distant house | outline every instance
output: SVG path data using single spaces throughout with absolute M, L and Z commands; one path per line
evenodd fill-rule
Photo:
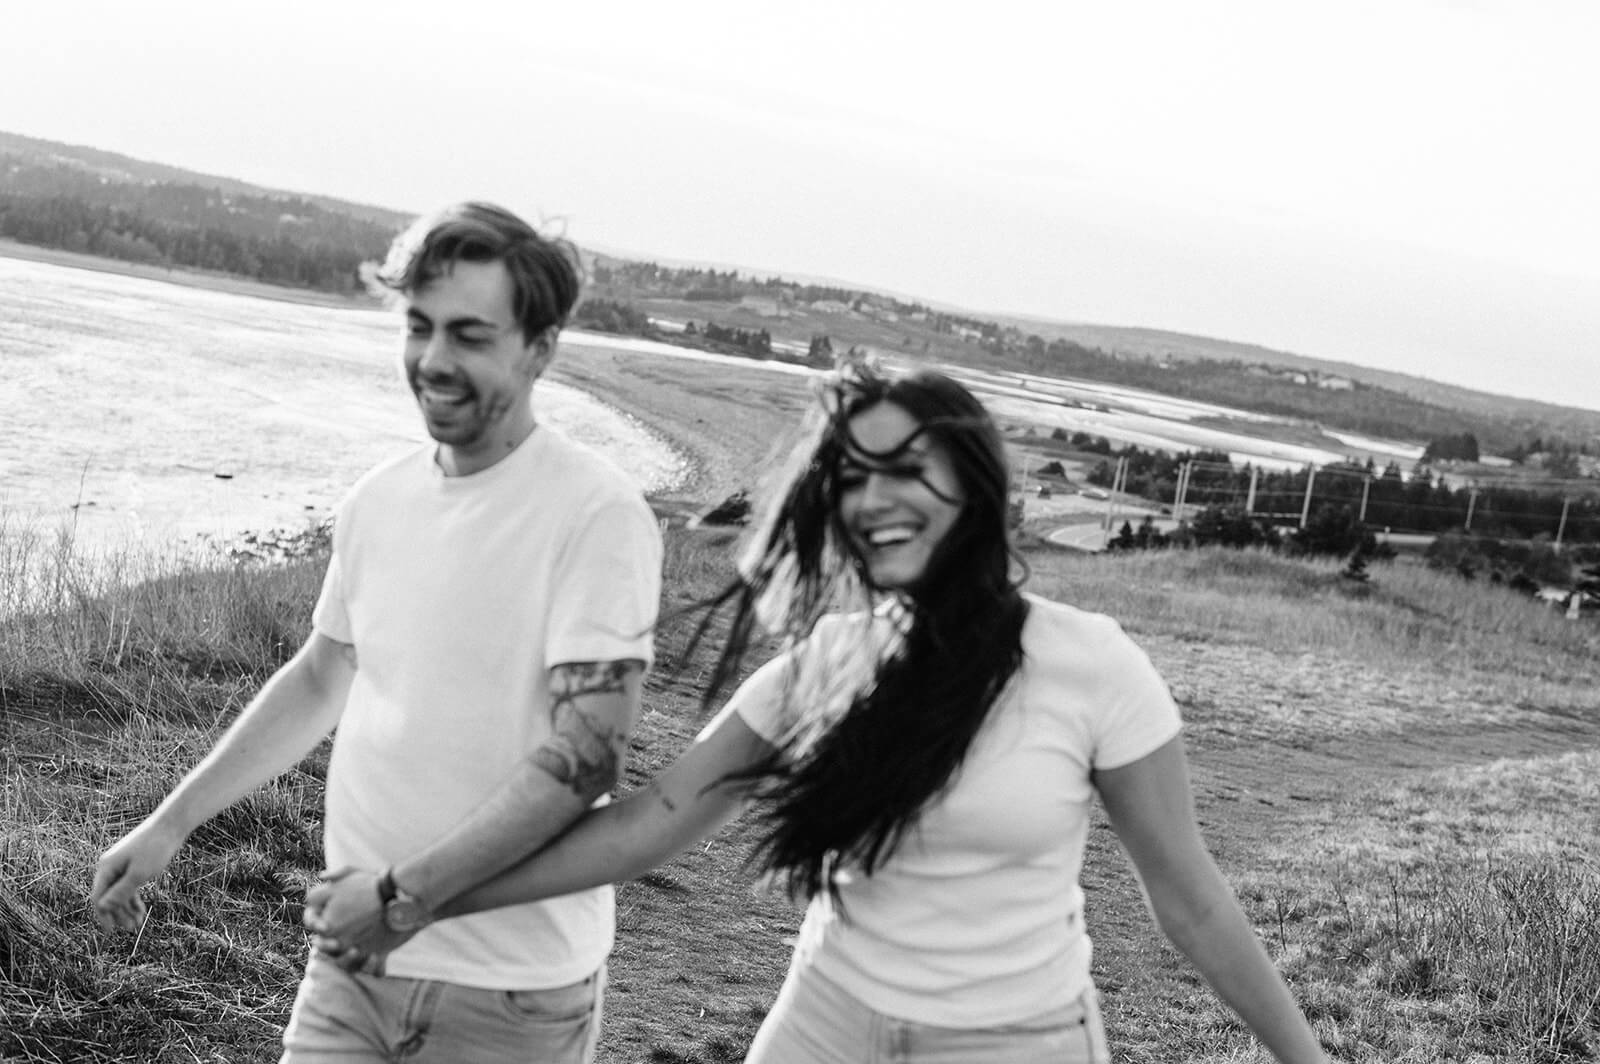
M 1337 376 L 1320 376 L 1317 381 L 1317 386 L 1323 389 L 1341 391 L 1353 390 L 1354 382 L 1348 378 Z
M 835 300 L 818 300 L 809 304 L 811 309 L 827 313 L 847 313 L 850 309 L 845 303 Z

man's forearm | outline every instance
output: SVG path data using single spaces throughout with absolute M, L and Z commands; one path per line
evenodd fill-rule
M 394 865 L 395 882 L 432 909 L 513 866 L 554 839 L 587 810 L 594 799 L 554 778 L 536 757 L 524 761 L 513 776 L 483 805 L 438 842 Z
M 397 864 L 393 869 L 395 884 L 433 909 L 520 862 L 559 835 L 620 780 L 631 731 L 639 711 L 643 666 L 638 660 L 565 664 L 551 670 L 552 732 L 477 809 L 442 838 Z
M 229 805 L 292 767 L 335 727 L 342 712 L 348 688 L 348 676 L 331 677 L 321 674 L 303 659 L 304 651 L 268 680 L 211 751 L 186 775 L 151 816 L 166 830 L 185 837 Z

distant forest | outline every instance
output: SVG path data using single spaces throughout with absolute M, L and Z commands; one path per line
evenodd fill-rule
M 139 263 L 221 272 L 271 283 L 345 294 L 361 292 L 360 263 L 381 258 L 396 233 L 393 227 L 343 214 L 305 198 L 231 192 L 186 183 L 117 181 L 64 162 L 51 162 L 0 152 L 0 238 Z

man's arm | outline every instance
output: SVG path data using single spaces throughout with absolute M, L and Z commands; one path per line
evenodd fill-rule
M 96 866 L 90 900 L 102 927 L 137 928 L 146 911 L 138 893 L 141 886 L 161 873 L 188 836 L 201 824 L 248 793 L 293 766 L 333 729 L 342 712 L 356 667 L 354 648 L 314 632 L 297 654 L 268 680 L 207 756 L 190 771 L 153 813 L 105 852 Z
M 394 883 L 432 910 L 523 860 L 562 832 L 620 780 L 627 750 L 640 710 L 644 663 L 638 660 L 562 664 L 550 669 L 552 735 L 524 760 L 481 806 L 435 842 L 398 863 L 393 870 Z M 324 914 L 335 934 L 346 922 L 339 912 Z M 370 903 L 377 905 L 375 888 Z
M 485 883 L 469 889 L 443 905 L 433 916 L 443 919 L 551 897 L 635 877 L 664 862 L 722 826 L 744 807 L 754 784 L 749 772 L 772 757 L 776 750 L 734 712 L 725 712 L 653 781 L 623 799 L 589 811 L 547 847 Z M 341 906 L 336 899 L 347 890 L 360 901 L 375 891 L 367 882 L 357 886 L 345 881 L 362 874 L 351 871 L 312 888 L 307 897 L 306 927 L 317 933 L 316 945 L 348 967 L 358 966 L 370 956 L 397 949 L 412 933 L 391 933 L 379 919 L 336 938 L 330 935 L 323 913 Z

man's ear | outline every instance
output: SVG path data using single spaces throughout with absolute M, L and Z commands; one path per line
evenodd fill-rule
M 528 342 L 525 346 L 525 351 L 530 357 L 531 379 L 536 380 L 546 371 L 556 351 L 559 326 L 551 325 Z

